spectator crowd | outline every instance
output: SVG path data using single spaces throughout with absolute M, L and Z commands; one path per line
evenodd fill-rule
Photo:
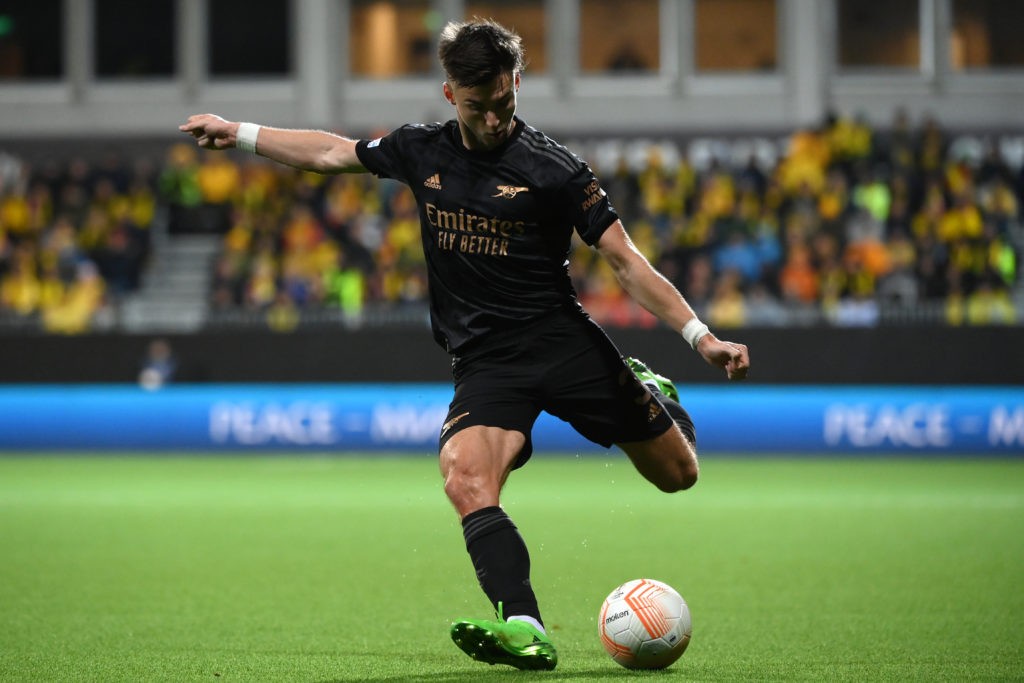
M 0 320 L 6 323 L 40 323 L 46 331 L 71 334 L 87 331 L 108 303 L 137 288 L 150 250 L 150 236 L 159 201 L 154 183 L 156 168 L 141 162 L 130 167 L 113 155 L 93 163 L 80 158 L 67 163 L 29 164 L 12 155 L 0 153 Z
M 933 118 L 915 124 L 899 111 L 887 127 L 876 130 L 859 118 L 831 115 L 817 128 L 798 130 L 777 144 L 753 146 L 738 140 L 689 145 L 685 155 L 674 142 L 619 142 L 613 154 L 607 141 L 573 146 L 591 163 L 637 245 L 714 327 L 765 326 L 825 321 L 836 325 L 873 325 L 890 321 L 944 321 L 949 324 L 1012 324 L 1018 321 L 1019 277 L 1024 166 L 996 136 L 951 135 Z M 217 235 L 222 247 L 212 267 L 211 316 L 247 310 L 285 331 L 313 312 L 335 311 L 356 320 L 369 308 L 423 308 L 426 283 L 416 206 L 407 187 L 367 175 L 320 176 L 281 167 L 254 156 L 203 152 L 188 144 L 173 144 L 160 164 L 126 164 L 115 158 L 36 167 L 9 156 L 0 157 L 0 316 L 8 320 L 38 319 L 46 330 L 69 333 L 87 330 L 94 316 L 140 286 L 151 251 L 153 225 L 161 219 L 169 232 Z M 576 249 L 569 268 L 584 306 L 604 324 L 651 326 L 656 321 L 623 294 L 606 265 L 589 248 Z

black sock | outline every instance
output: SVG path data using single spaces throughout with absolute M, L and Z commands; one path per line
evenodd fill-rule
M 677 402 L 666 396 L 654 386 L 647 385 L 669 414 L 692 445 L 696 448 L 696 436 L 694 423 L 686 410 Z
M 503 616 L 528 615 L 542 623 L 538 606 L 530 581 L 530 560 L 528 550 L 515 525 L 499 506 L 482 508 L 466 516 L 462 521 L 464 535 L 468 552 L 471 558 L 481 587 L 496 609 L 501 602 Z

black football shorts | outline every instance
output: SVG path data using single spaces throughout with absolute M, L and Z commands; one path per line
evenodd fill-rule
M 512 332 L 495 335 L 452 359 L 455 393 L 440 435 L 440 447 L 459 430 L 476 425 L 493 426 L 521 432 L 526 436 L 526 443 L 514 466 L 521 467 L 532 454 L 531 430 L 540 412 L 545 411 L 569 423 L 584 437 L 607 448 L 613 444 L 648 440 L 662 434 L 673 426 L 673 421 L 661 405 L 626 365 L 619 351 L 600 327 L 579 310 L 557 310 Z

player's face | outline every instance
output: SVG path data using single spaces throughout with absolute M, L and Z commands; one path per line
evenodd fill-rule
M 474 87 L 465 87 L 449 82 L 444 82 L 444 93 L 449 102 L 455 106 L 464 144 L 469 150 L 488 150 L 496 148 L 507 140 L 515 125 L 513 117 L 517 104 L 516 95 L 520 81 L 519 74 L 503 73 L 490 82 Z

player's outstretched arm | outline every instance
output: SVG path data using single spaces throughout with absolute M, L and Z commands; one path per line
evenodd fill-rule
M 339 135 L 323 131 L 273 128 L 229 121 L 212 114 L 191 115 L 185 124 L 179 126 L 179 130 L 192 135 L 201 148 L 218 150 L 239 147 L 284 164 L 308 171 L 327 174 L 365 171 L 356 154 L 356 141 Z
M 701 323 L 692 309 L 677 289 L 651 265 L 649 261 L 635 247 L 620 221 L 616 221 L 605 232 L 597 243 L 598 251 L 608 262 L 623 288 L 644 307 L 672 328 L 679 331 L 700 355 L 710 364 L 724 369 L 730 379 L 745 379 L 750 364 L 748 348 L 744 345 L 720 340 Z

